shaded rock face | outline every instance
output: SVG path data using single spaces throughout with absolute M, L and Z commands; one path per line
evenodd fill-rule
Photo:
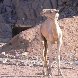
M 13 37 L 21 32 L 30 28 L 32 27 L 14 27 L 12 30 L 12 37 Z
M 12 32 L 11 25 L 6 23 L 5 22 L 5 21 L 2 16 L 1 14 L 0 17 L 0 38 L 11 38 L 12 34 Z

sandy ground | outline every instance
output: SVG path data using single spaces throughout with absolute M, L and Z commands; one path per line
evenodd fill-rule
M 28 59 L 24 60 L 16 59 L 7 58 L 3 56 L 3 58 L 0 58 L 0 78 L 78 78 L 78 61 L 72 62 L 74 61 L 68 62 L 64 60 L 61 61 L 61 70 L 62 76 L 57 76 L 57 72 L 58 74 L 57 69 L 57 65 L 56 61 L 54 61 L 52 62 L 52 66 L 51 70 L 52 76 L 48 77 L 44 77 L 42 73 L 43 69 L 42 61 L 41 60 L 33 59 L 29 60 L 31 59 L 27 60 Z
M 0 74 L 0 78 L 47 78 L 49 77 L 43 77 L 42 72 L 42 70 L 43 68 L 39 66 L 35 67 L 25 66 L 20 66 L 16 65 L 18 66 L 14 65 L 10 65 L 0 64 L 0 70 L 1 68 Z M 75 65 L 71 66 L 66 65 L 65 67 L 61 67 L 62 76 L 60 76 L 58 77 L 57 74 L 57 69 L 54 67 L 53 66 L 51 73 L 52 71 L 52 76 L 50 77 L 48 78 L 74 78 L 78 78 L 78 66 Z

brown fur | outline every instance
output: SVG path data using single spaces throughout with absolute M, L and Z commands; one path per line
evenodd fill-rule
M 59 17 L 58 11 L 56 9 L 43 9 L 43 11 L 41 13 L 42 16 L 46 16 L 47 17 L 47 20 L 44 21 L 42 24 L 40 30 L 43 37 L 43 40 L 44 40 L 44 52 L 43 52 L 43 57 L 44 57 L 44 73 L 45 75 L 49 75 L 50 73 L 48 73 L 48 61 L 47 61 L 47 53 L 49 53 L 47 52 L 47 48 L 49 48 L 47 47 L 48 46 L 48 42 L 54 44 L 57 42 L 57 47 L 58 47 L 58 54 L 57 55 L 58 55 L 58 73 L 60 71 L 60 48 L 62 43 L 62 32 L 59 26 L 59 24 L 58 24 L 58 17 Z M 58 74 L 59 74 L 59 73 Z

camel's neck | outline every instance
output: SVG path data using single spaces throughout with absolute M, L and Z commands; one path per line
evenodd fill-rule
M 52 19 L 54 18 L 49 18 L 45 21 L 48 21 L 50 25 L 56 29 L 56 28 L 58 25 L 58 20 L 56 18 Z

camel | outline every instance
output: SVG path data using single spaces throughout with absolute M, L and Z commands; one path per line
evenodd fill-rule
M 50 74 L 48 70 L 49 70 L 50 67 L 51 69 L 50 65 L 48 65 L 47 55 L 48 53 L 48 47 L 49 43 L 53 44 L 57 43 L 57 51 L 58 49 L 57 56 L 58 70 L 58 75 L 61 75 L 60 64 L 60 51 L 62 43 L 62 32 L 59 26 L 58 19 L 59 15 L 58 11 L 59 12 L 58 10 L 54 9 L 43 9 L 41 13 L 40 12 L 41 16 L 45 16 L 47 18 L 41 25 L 40 30 L 43 40 L 44 44 L 43 57 L 44 61 L 43 70 L 44 75 L 51 75 L 51 72 Z

